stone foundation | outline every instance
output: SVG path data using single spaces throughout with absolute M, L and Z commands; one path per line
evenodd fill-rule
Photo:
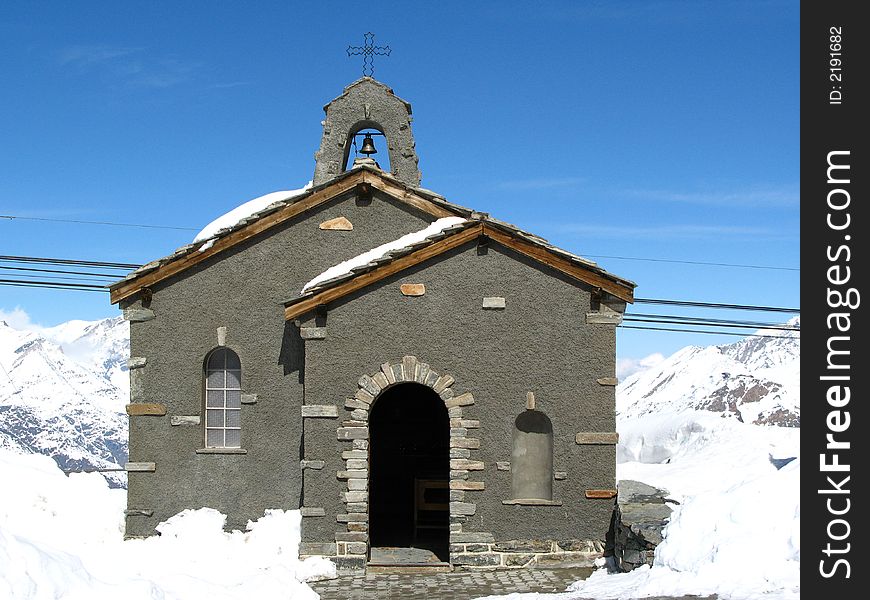
M 592 567 L 595 560 L 603 555 L 604 547 L 601 541 L 577 540 L 512 540 L 503 542 L 455 544 L 450 544 L 450 562 L 457 570 L 507 568 L 561 568 Z
M 594 561 L 603 555 L 604 547 L 602 541 L 576 540 L 513 540 L 504 542 L 486 543 L 450 543 L 450 565 L 457 570 L 532 568 L 573 568 L 594 566 Z M 364 571 L 366 567 L 367 543 L 351 541 L 332 544 L 304 543 L 300 545 L 300 558 L 315 555 L 327 556 L 341 571 Z

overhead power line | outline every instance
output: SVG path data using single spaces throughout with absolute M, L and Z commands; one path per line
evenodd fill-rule
M 800 308 L 791 308 L 775 307 L 754 305 L 732 304 L 704 302 L 676 300 L 645 298 L 634 298 L 634 304 L 651 304 L 694 307 L 720 309 L 743 310 L 800 314 Z
M 56 281 L 36 281 L 9 279 L 0 279 L 0 285 L 23 287 L 32 287 L 77 290 L 84 291 L 94 291 L 107 292 L 108 290 L 105 286 L 93 284 L 77 283 L 68 283 Z
M 751 321 L 728 319 L 718 319 L 706 317 L 692 316 L 682 316 L 666 314 L 638 313 L 630 312 L 626 312 L 623 317 L 635 317 L 647 319 L 675 319 L 688 321 L 697 320 L 702 320 L 711 324 L 734 325 L 744 325 L 762 328 L 769 327 L 767 328 L 778 327 L 799 330 L 799 327 L 784 325 L 780 322 L 769 322 Z
M 29 272 L 52 273 L 56 273 L 70 275 L 83 275 L 91 277 L 102 277 L 114 279 L 118 279 L 118 274 L 110 274 L 96 273 L 84 271 L 75 271 L 51 269 L 45 269 L 34 267 L 12 267 L 0 265 L 0 270 L 9 270 Z
M 625 329 L 644 330 L 670 332 L 689 333 L 724 335 L 742 337 L 776 338 L 781 339 L 793 339 L 797 336 L 759 334 L 730 332 L 690 329 L 663 328 L 659 327 L 649 327 L 626 325 L 619 325 L 618 327 Z
M 653 319 L 649 319 L 626 317 L 622 320 L 629 322 L 684 325 L 711 326 L 726 328 L 747 329 L 759 329 L 758 325 L 751 325 L 712 321 L 704 319 L 694 319 L 678 316 L 673 318 Z M 789 331 L 800 331 L 801 328 L 778 325 L 772 326 L 768 325 L 762 329 Z
M 131 228 L 161 229 L 189 231 L 200 231 L 196 228 L 159 225 L 114 222 L 65 219 L 29 217 L 14 215 L 0 215 L 0 218 L 11 220 L 22 220 L 63 223 L 126 227 Z
M 46 263 L 58 265 L 68 265 L 98 267 L 121 269 L 127 270 L 139 268 L 141 264 L 94 261 L 71 259 L 64 259 L 40 257 L 18 256 L 10 256 L 0 255 L 0 261 L 12 262 L 35 263 Z
M 769 270 L 778 270 L 799 272 L 801 270 L 796 267 L 788 267 L 764 265 L 741 264 L 735 263 L 711 262 L 669 259 L 607 255 L 600 255 L 581 253 L 582 256 L 592 258 L 602 258 L 620 260 L 650 262 L 681 264 L 705 266 L 711 266 L 752 269 Z

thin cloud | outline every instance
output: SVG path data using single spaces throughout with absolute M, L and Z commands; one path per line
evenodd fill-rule
M 538 190 L 558 188 L 568 188 L 575 187 L 586 181 L 585 178 L 577 177 L 546 177 L 544 178 L 538 178 L 511 180 L 500 182 L 495 186 L 496 189 L 510 191 L 521 191 Z
M 182 60 L 171 57 L 155 57 L 148 54 L 144 48 L 128 47 L 116 47 L 104 45 L 80 45 L 66 48 L 59 54 L 58 61 L 62 66 L 74 69 L 78 74 L 87 73 L 96 73 L 109 78 L 113 83 L 128 87 L 151 88 L 167 88 L 184 83 L 192 79 L 201 66 L 198 62 Z
M 208 86 L 213 89 L 225 89 L 238 87 L 252 85 L 252 82 L 248 81 L 236 81 L 234 82 L 218 83 Z
M 772 187 L 759 186 L 742 190 L 688 191 L 653 189 L 632 189 L 622 190 L 621 194 L 651 201 L 693 204 L 711 206 L 784 207 L 799 207 L 800 199 L 799 189 L 792 186 Z
M 82 69 L 115 61 L 140 53 L 144 49 L 133 47 L 114 47 L 103 45 L 78 45 L 68 47 L 61 51 L 58 59 L 60 64 L 66 66 L 74 66 Z
M 781 229 L 774 229 L 762 227 L 739 226 L 702 225 L 696 224 L 648 226 L 619 226 L 599 225 L 584 223 L 568 223 L 564 224 L 554 224 L 549 228 L 557 233 L 575 235 L 590 238 L 622 238 L 645 239 L 665 239 L 670 240 L 677 239 L 696 240 L 725 237 L 752 239 L 790 239 L 795 236 L 788 234 L 784 234 Z

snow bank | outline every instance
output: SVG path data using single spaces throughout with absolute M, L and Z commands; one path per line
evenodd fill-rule
M 359 255 L 331 267 L 308 282 L 302 289 L 303 294 L 307 289 L 314 287 L 320 283 L 348 273 L 353 269 L 378 259 L 387 254 L 388 252 L 406 247 L 421 241 L 430 236 L 438 233 L 447 228 L 465 222 L 463 217 L 446 217 L 437 220 L 424 229 L 407 234 L 395 240 L 388 242 Z
M 158 526 L 161 536 L 143 540 L 122 541 L 125 491 L 109 489 L 103 478 L 95 474 L 62 475 L 50 458 L 37 455 L 23 456 L 0 450 L 0 478 L 4 483 L 3 501 L 0 505 L 0 597 L 21 600 L 63 599 L 112 600 L 119 598 L 134 600 L 211 600 L 291 598 L 316 599 L 317 595 L 302 581 L 334 575 L 334 565 L 322 558 L 298 560 L 300 514 L 296 511 L 272 510 L 256 522 L 249 522 L 247 532 L 223 532 L 225 516 L 211 509 L 184 511 Z
M 222 229 L 234 226 L 240 221 L 249 216 L 266 208 L 273 203 L 287 200 L 303 194 L 313 186 L 313 182 L 309 181 L 303 188 L 294 190 L 273 192 L 253 199 L 237 207 L 211 222 L 196 235 L 193 241 L 195 243 L 209 239 Z
M 562 594 L 514 594 L 488 597 L 503 600 L 532 600 L 627 599 L 653 596 L 716 595 L 723 599 L 797 600 L 799 596 L 800 538 L 799 467 L 799 428 L 764 427 L 741 423 L 707 411 L 656 414 L 620 422 L 618 478 L 638 480 L 667 490 L 669 497 L 679 501 L 664 532 L 664 541 L 657 547 L 653 568 L 645 566 L 628 573 L 608 574 L 605 568 L 594 572 L 587 580 L 575 582 Z M 795 457 L 792 461 L 778 469 L 771 460 Z

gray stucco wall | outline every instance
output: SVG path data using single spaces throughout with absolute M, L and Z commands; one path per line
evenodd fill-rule
M 151 517 L 136 515 L 127 517 L 127 535 L 151 535 L 156 524 L 186 508 L 212 507 L 228 514 L 228 527 L 244 527 L 246 520 L 259 518 L 267 508 L 299 508 L 301 500 L 301 408 L 303 392 L 300 376 L 303 349 L 297 328 L 284 323 L 282 301 L 298 293 L 304 283 L 333 264 L 426 225 L 435 219 L 376 192 L 371 203 L 360 206 L 350 193 L 271 230 L 154 287 L 150 306 L 157 318 L 149 321 L 131 323 L 131 356 L 147 358 L 146 366 L 134 370 L 134 401 L 166 404 L 167 416 L 130 416 L 130 462 L 156 462 L 156 472 L 129 473 L 128 508 L 154 511 Z M 226 327 L 226 343 L 242 360 L 242 391 L 259 396 L 256 404 L 242 406 L 242 446 L 248 454 L 196 454 L 204 446 L 202 426 L 170 426 L 170 416 L 202 414 L 202 373 L 204 356 L 218 344 L 216 329 Z M 353 223 L 353 231 L 321 231 L 319 223 L 342 215 Z M 121 303 L 122 308 L 142 305 L 137 301 Z
M 327 462 L 321 471 L 305 471 L 305 506 L 324 507 L 325 516 L 305 519 L 302 541 L 331 543 L 337 530 L 335 515 L 344 511 L 340 493 L 347 488 L 335 472 L 344 469 L 341 452 L 350 449 L 350 443 L 336 440 L 336 427 L 351 415 L 343 403 L 356 392 L 359 376 L 375 374 L 382 363 L 400 361 L 403 355 L 413 355 L 439 373 L 453 375 L 455 395 L 472 392 L 476 403 L 464 409 L 463 419 L 480 419 L 480 429 L 468 434 L 481 440 L 473 458 L 485 462 L 485 470 L 471 472 L 468 479 L 485 482 L 485 491 L 467 492 L 465 501 L 477 503 L 476 513 L 463 524 L 463 531 L 491 532 L 497 540 L 532 539 L 569 539 L 604 540 L 611 518 L 614 500 L 586 499 L 584 490 L 615 488 L 615 445 L 576 445 L 575 433 L 615 431 L 614 387 L 599 385 L 596 378 L 613 377 L 615 369 L 615 326 L 586 324 L 585 315 L 590 309 L 591 289 L 492 241 L 483 255 L 472 242 L 329 305 L 325 339 L 305 341 L 305 404 L 337 405 L 340 419 L 306 419 L 305 457 Z M 561 506 L 505 506 L 501 501 L 511 499 L 511 472 L 497 470 L 496 462 L 511 460 L 511 442 L 515 418 L 526 409 L 526 391 L 535 391 L 538 409 L 551 418 L 554 435 L 554 470 L 567 472 L 567 479 L 554 481 L 553 497 Z M 411 298 L 400 294 L 400 283 L 424 283 L 425 295 Z M 483 310 L 483 297 L 504 296 L 507 306 L 502 310 Z

